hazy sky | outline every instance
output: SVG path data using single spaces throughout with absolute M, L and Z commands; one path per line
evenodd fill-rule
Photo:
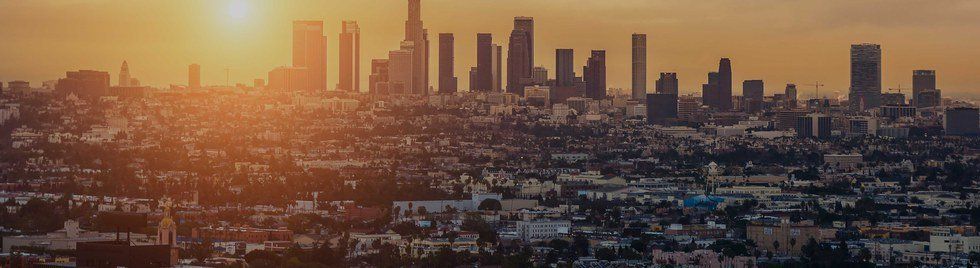
M 651 91 L 658 72 L 678 72 L 682 92 L 699 91 L 708 71 L 716 69 L 719 57 L 730 57 L 733 65 L 736 94 L 741 94 L 742 79 L 765 79 L 767 95 L 782 90 L 786 82 L 798 83 L 805 97 L 813 93 L 812 80 L 824 83 L 821 93 L 846 92 L 849 81 L 849 44 L 871 41 L 883 45 L 883 87 L 910 87 L 912 69 L 937 69 L 939 86 L 949 95 L 975 94 L 980 78 L 980 1 L 932 0 L 845 1 L 743 0 L 423 0 L 423 20 L 432 40 L 431 79 L 435 87 L 437 33 L 451 32 L 456 35 L 456 72 L 461 88 L 468 88 L 468 69 L 475 64 L 475 33 L 493 32 L 495 42 L 505 47 L 514 16 L 532 16 L 535 20 L 536 65 L 547 67 L 554 77 L 554 48 L 574 48 L 578 75 L 591 49 L 606 49 L 609 87 L 630 87 L 630 33 L 648 33 L 649 61 L 648 87 Z M 264 78 L 272 67 L 291 64 L 291 21 L 302 19 L 324 20 L 329 44 L 328 86 L 337 84 L 337 40 L 342 19 L 358 20 L 362 33 L 362 90 L 366 91 L 371 58 L 384 58 L 388 50 L 396 49 L 403 35 L 407 4 L 401 0 L 0 0 L 0 81 L 20 79 L 37 83 L 62 77 L 65 70 L 90 69 L 110 71 L 114 85 L 121 62 L 128 59 L 133 76 L 150 85 L 186 84 L 187 64 L 202 64 L 204 84 L 224 84 L 225 68 L 230 68 L 231 81 L 251 83 L 252 78 Z

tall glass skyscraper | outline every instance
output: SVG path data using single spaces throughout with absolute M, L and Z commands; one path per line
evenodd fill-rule
M 881 103 L 881 49 L 879 44 L 862 43 L 851 45 L 851 80 L 849 95 L 849 106 L 852 111 L 859 111 L 879 107 Z

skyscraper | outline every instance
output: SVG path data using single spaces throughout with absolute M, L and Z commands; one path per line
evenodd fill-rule
M 574 70 L 574 51 L 571 49 L 556 49 L 556 81 L 557 87 L 573 87 L 575 77 Z
M 119 74 L 119 78 L 118 85 L 122 87 L 126 87 L 130 86 L 131 78 L 129 67 L 127 61 L 124 60 L 121 67 Z
M 751 113 L 757 112 L 761 110 L 763 100 L 764 96 L 764 84 L 763 80 L 745 80 L 742 85 L 743 93 L 743 106 L 745 111 Z
M 439 59 L 438 76 L 439 88 L 438 90 L 439 94 L 453 94 L 457 92 L 457 79 L 454 75 L 454 37 L 452 33 L 439 33 Z
M 491 70 L 492 92 L 502 92 L 502 78 L 503 74 L 502 69 L 503 64 L 502 57 L 502 46 L 496 44 L 492 44 L 492 53 L 491 57 L 492 59 Z
M 646 34 L 640 34 L 634 33 L 632 36 L 632 99 L 637 100 L 641 100 L 646 97 L 647 59 Z
M 360 50 L 360 30 L 356 21 L 342 21 L 342 31 L 339 38 L 340 61 L 339 66 L 339 83 L 337 89 L 343 91 L 360 91 L 359 84 L 360 80 L 359 76 L 360 66 L 359 62 Z
M 372 70 L 369 76 L 369 92 L 372 94 L 389 94 L 388 86 L 389 80 L 389 59 L 376 59 L 372 60 L 371 69 Z
M 849 98 L 849 106 L 852 111 L 859 111 L 879 107 L 881 103 L 881 47 L 877 44 L 864 43 L 851 45 L 851 70 Z
M 492 35 L 489 33 L 477 33 L 477 68 L 475 88 L 478 91 L 489 91 L 493 90 L 493 70 L 494 54 L 495 50 L 492 41 Z
M 528 33 L 523 30 L 515 28 L 511 33 L 509 41 L 509 45 L 507 61 L 507 92 L 523 95 L 523 90 L 526 82 L 529 82 L 531 75 L 531 67 L 530 62 Z
M 913 70 L 913 89 L 912 98 L 916 107 L 931 107 L 940 105 L 939 101 L 941 98 L 939 91 L 936 87 L 936 74 L 934 70 Z
M 797 125 L 796 123 L 797 136 L 803 138 L 812 137 L 821 139 L 830 137 L 831 135 L 832 120 L 830 116 L 816 113 L 797 117 Z
M 656 92 L 660 94 L 672 94 L 677 95 L 679 86 L 678 85 L 677 73 L 660 73 L 660 77 L 656 82 Z
M 326 51 L 327 49 L 326 38 L 323 34 L 323 21 L 293 21 L 293 67 L 307 68 L 307 72 L 306 76 L 308 80 L 306 90 L 310 92 L 322 92 L 327 89 L 326 70 Z
M 196 64 L 191 64 L 188 68 L 188 87 L 192 89 L 196 89 L 201 87 L 201 72 L 200 65 Z
M 515 17 L 514 22 L 514 29 L 523 30 L 527 35 L 527 51 L 529 66 L 534 66 L 534 21 L 532 17 Z
M 708 82 L 702 85 L 702 97 L 704 105 L 714 109 L 718 109 L 719 105 L 719 87 L 718 83 L 719 77 L 719 72 L 708 72 Z
M 408 50 L 412 53 L 412 82 L 408 85 L 407 92 L 415 94 L 427 95 L 429 86 L 428 79 L 428 66 L 429 42 L 426 29 L 424 29 L 421 17 L 421 0 L 408 0 L 409 5 L 408 10 L 408 18 L 405 24 L 406 29 L 405 40 L 411 42 L 411 49 Z M 403 43 L 403 51 L 405 46 Z
M 730 59 L 726 58 L 722 58 L 719 63 L 717 87 L 717 109 L 720 111 L 730 111 L 732 108 L 732 68 Z
M 413 49 L 415 48 L 413 41 L 403 41 L 400 50 L 392 51 L 389 52 L 389 61 L 388 65 L 389 71 L 388 78 L 388 94 L 413 94 L 412 88 L 415 76 L 414 54 Z
M 605 50 L 592 50 L 591 56 L 588 60 L 586 65 L 584 68 L 583 77 L 586 83 L 586 97 L 598 100 L 606 98 L 606 71 Z

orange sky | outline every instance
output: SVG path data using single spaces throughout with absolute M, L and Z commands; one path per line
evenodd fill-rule
M 800 83 L 803 96 L 811 96 L 813 88 L 805 85 L 817 80 L 827 85 L 821 93 L 846 92 L 848 84 L 848 51 L 850 43 L 871 42 L 883 44 L 884 87 L 910 86 L 912 69 L 937 69 L 939 87 L 951 95 L 975 94 L 980 78 L 980 1 L 936 1 L 912 0 L 865 1 L 709 0 L 423 0 L 423 19 L 433 41 L 432 80 L 436 81 L 436 32 L 456 33 L 456 73 L 462 89 L 468 86 L 468 69 L 475 64 L 475 33 L 492 32 L 496 43 L 505 46 L 514 15 L 535 17 L 536 65 L 546 66 L 553 78 L 555 48 L 575 48 L 578 74 L 590 49 L 606 49 L 609 87 L 630 87 L 630 33 L 648 33 L 650 91 L 658 72 L 678 72 L 682 92 L 693 92 L 706 78 L 706 73 L 717 67 L 718 57 L 732 57 L 736 94 L 741 94 L 740 80 L 765 79 L 767 95 L 781 90 L 786 82 Z M 254 78 L 264 78 L 272 67 L 291 64 L 291 20 L 324 19 L 329 43 L 328 85 L 337 83 L 337 37 L 342 19 L 358 20 L 362 31 L 362 90 L 366 90 L 370 59 L 383 57 L 402 40 L 407 2 L 398 0 L 8 0 L 0 2 L 0 81 L 25 79 L 35 84 L 63 76 L 65 70 L 92 69 L 111 71 L 114 85 L 121 61 L 128 60 L 134 77 L 149 85 L 185 84 L 188 63 L 202 64 L 204 84 L 224 84 L 224 68 L 230 68 L 232 82 L 249 82 Z

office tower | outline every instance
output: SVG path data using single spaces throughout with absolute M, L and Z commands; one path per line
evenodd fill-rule
M 604 99 L 606 96 L 606 73 L 605 50 L 592 50 L 591 56 L 588 60 L 583 72 L 583 77 L 586 83 L 586 97 L 596 100 Z
M 571 49 L 556 49 L 556 83 L 558 87 L 572 87 L 575 78 L 574 67 L 574 51 Z
M 534 22 L 532 17 L 514 17 L 514 27 L 509 38 L 507 61 L 507 92 L 523 95 L 523 88 L 531 83 L 532 70 L 534 66 L 533 56 L 534 52 L 533 42 L 534 36 Z
M 409 50 L 412 54 L 411 83 L 406 84 L 406 93 L 410 93 L 423 95 L 427 95 L 429 86 L 428 79 L 429 75 L 428 71 L 429 61 L 429 43 L 427 31 L 423 26 L 421 18 L 421 0 L 409 0 L 408 17 L 405 24 L 406 30 L 405 37 L 405 41 L 412 42 Z M 403 50 L 407 47 L 403 44 Z
M 702 94 L 703 104 L 708 107 L 717 110 L 719 109 L 720 101 L 718 80 L 719 80 L 719 72 L 708 72 L 708 82 L 702 85 Z
M 672 119 L 676 119 L 678 116 L 678 96 L 675 94 L 662 94 L 659 93 L 655 94 L 648 94 L 645 98 L 647 110 L 647 122 L 651 124 L 660 124 L 664 125 Z
M 786 84 L 786 88 L 783 92 L 783 96 L 786 97 L 786 100 L 794 104 L 793 106 L 795 106 L 797 98 L 796 88 L 796 84 Z
M 81 70 L 66 72 L 66 78 L 59 79 L 55 89 L 59 92 L 66 95 L 71 94 L 85 98 L 93 98 L 105 95 L 110 86 L 110 75 L 108 72 L 88 70 Z
M 126 87 L 130 86 L 131 78 L 129 67 L 127 61 L 124 60 L 121 67 L 119 74 L 119 78 L 118 85 L 122 87 Z
M 503 87 L 502 80 L 503 75 L 502 68 L 502 46 L 493 43 L 492 48 L 492 56 L 491 54 L 492 62 L 491 68 L 492 86 L 492 92 L 502 92 Z
M 851 56 L 850 79 L 849 104 L 851 111 L 861 111 L 872 108 L 875 108 L 881 105 L 881 50 L 880 45 L 865 43 L 852 45 L 850 50 Z
M 679 86 L 678 85 L 677 73 L 660 73 L 660 77 L 656 82 L 656 92 L 662 94 L 672 94 L 677 95 Z
M 495 59 L 494 55 L 496 50 L 492 41 L 492 35 L 488 33 L 477 33 L 477 68 L 475 88 L 476 91 L 493 91 L 493 66 Z
M 677 107 L 678 119 L 686 121 L 691 121 L 698 112 L 701 106 L 695 97 L 690 95 L 686 95 L 684 96 L 679 96 L 678 99 Z
M 527 45 L 528 65 L 533 67 L 535 63 L 534 58 L 534 21 L 532 17 L 515 17 L 514 22 L 514 30 L 520 30 L 526 33 L 527 37 Z
M 647 70 L 647 55 L 646 34 L 638 34 L 634 33 L 632 36 L 632 99 L 637 100 L 642 100 L 647 96 L 646 92 Z
M 913 70 L 913 92 L 911 98 L 916 107 L 929 107 L 940 106 L 941 95 L 939 91 L 936 87 L 936 75 L 934 70 Z
M 479 87 L 478 88 L 478 83 L 479 69 L 476 67 L 471 67 L 470 71 L 469 72 L 469 92 L 477 92 Z
M 457 79 L 454 74 L 454 37 L 452 33 L 439 33 L 439 55 L 438 80 L 439 85 L 438 94 L 453 94 L 457 92 Z
M 389 59 L 373 59 L 371 65 L 371 73 L 369 76 L 369 92 L 376 95 L 389 94 L 389 88 L 388 90 L 389 80 Z
M 336 90 L 360 92 L 359 81 L 360 83 L 360 62 L 359 58 L 360 54 L 360 30 L 356 21 L 342 21 L 342 31 L 339 37 L 339 83 Z
M 719 111 L 730 111 L 732 108 L 732 68 L 730 59 L 726 58 L 722 58 L 719 64 L 717 86 L 717 107 Z
M 531 81 L 533 85 L 537 85 L 542 86 L 547 84 L 548 80 L 548 71 L 546 68 L 538 66 L 533 68 L 532 71 Z
M 389 71 L 388 94 L 409 94 L 413 93 L 412 88 L 414 80 L 415 65 L 412 63 L 415 59 L 414 46 L 413 42 L 409 41 L 402 41 L 402 49 L 389 52 Z
M 743 83 L 743 99 L 744 107 L 746 112 L 753 113 L 761 111 L 762 104 L 764 96 L 764 84 L 763 80 L 744 80 Z
M 958 107 L 960 108 L 949 108 L 945 110 L 944 121 L 944 127 L 946 135 L 963 136 L 973 136 L 980 135 L 980 110 L 976 108 Z
M 817 113 L 797 117 L 797 136 L 803 138 L 811 137 L 816 138 L 829 138 L 831 133 L 831 117 L 823 114 L 815 114 Z
M 874 135 L 877 133 L 878 126 L 877 121 L 875 118 L 864 116 L 860 116 L 856 117 L 848 118 L 848 136 L 855 137 L 857 136 Z
M 308 80 L 305 91 L 312 93 L 321 93 L 327 89 L 326 68 L 326 53 L 327 47 L 326 38 L 323 34 L 323 21 L 293 21 L 293 67 L 302 68 L 306 68 L 307 72 L 306 76 Z
M 191 64 L 188 68 L 188 87 L 192 89 L 196 89 L 201 87 L 201 72 L 200 65 L 196 64 Z
M 291 67 L 281 66 L 283 67 L 278 67 L 268 72 L 268 79 L 269 83 L 266 89 L 277 91 L 310 91 L 311 85 L 309 84 L 311 80 L 309 77 L 310 73 L 308 68 L 302 67 Z

